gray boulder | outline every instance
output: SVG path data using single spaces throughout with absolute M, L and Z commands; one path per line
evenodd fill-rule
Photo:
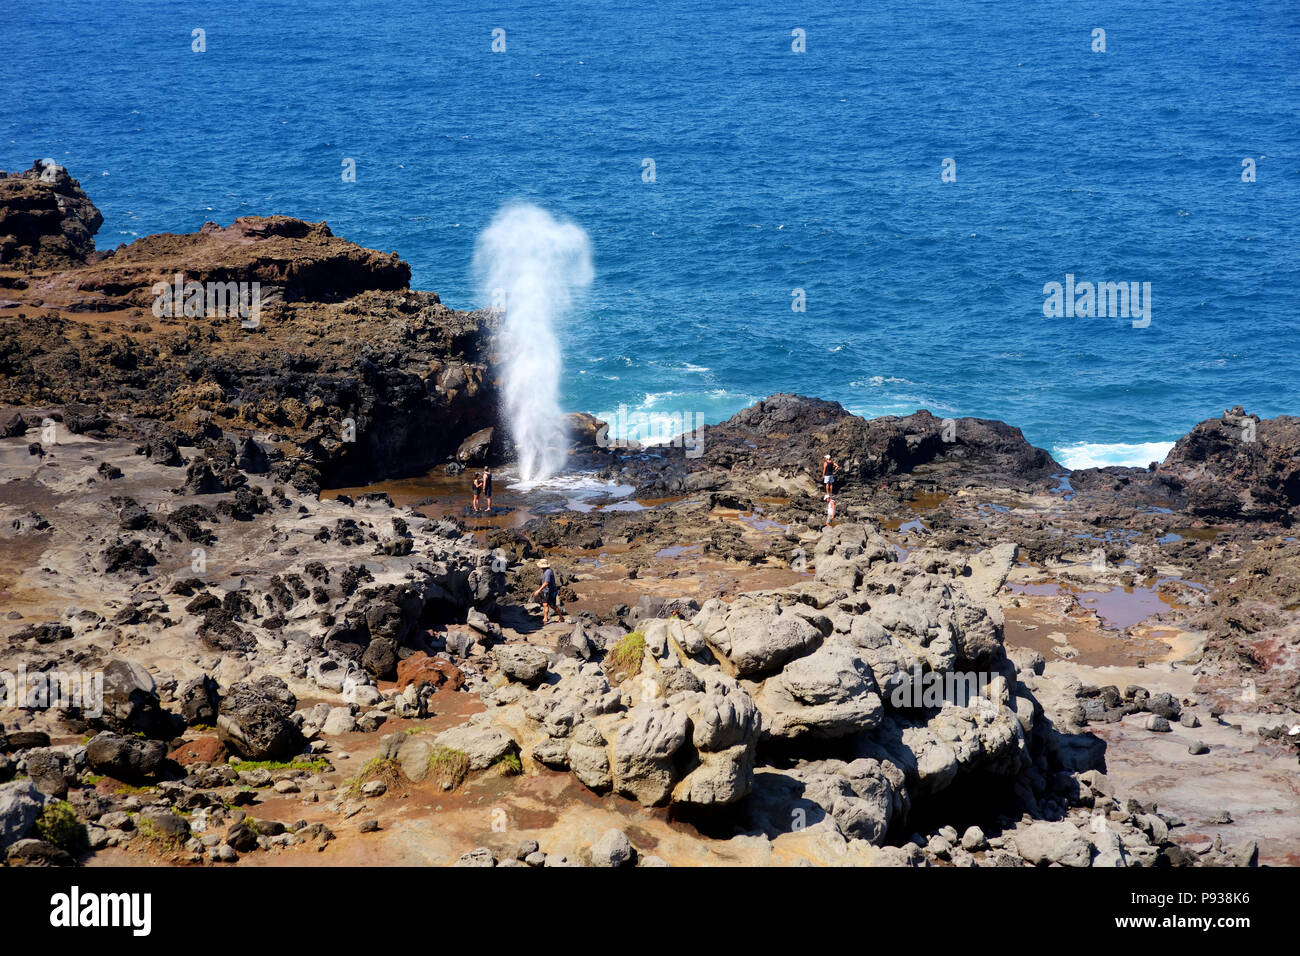
M 901 817 L 907 807 L 902 773 L 896 768 L 873 759 L 858 759 L 849 763 L 833 760 L 810 762 L 787 773 L 804 784 L 802 797 L 823 809 L 846 839 L 860 839 L 881 846 L 894 820 Z
M 1069 822 L 1036 822 L 1026 827 L 1016 830 L 1014 836 L 1015 844 L 1022 858 L 1035 865 L 1046 865 L 1056 863 L 1070 867 L 1086 867 L 1090 865 L 1092 848 L 1088 838 Z
M 38 839 L 28 838 L 19 840 L 8 847 L 6 853 L 6 862 L 8 866 L 71 867 L 75 865 L 75 860 L 65 851 L 54 845 Z
M 1098 819 L 1098 823 L 1091 828 L 1088 837 L 1095 854 L 1091 864 L 1094 868 L 1124 868 L 1130 866 L 1130 856 L 1118 833 L 1108 824 L 1103 816 Z
M 729 606 L 716 599 L 709 600 L 691 622 L 705 642 L 719 653 L 727 669 L 733 676 L 750 677 L 773 671 L 792 659 L 813 650 L 821 641 L 822 633 L 803 616 L 784 609 L 778 610 L 774 599 L 765 596 L 741 595 Z
M 755 764 L 755 747 L 751 743 L 738 745 L 719 752 L 698 752 L 695 756 L 698 764 L 673 788 L 671 798 L 673 803 L 700 806 L 726 806 L 742 800 L 752 790 Z
M 31 833 L 42 810 L 46 799 L 31 780 L 11 782 L 0 786 L 0 850 Z
M 331 708 L 321 727 L 321 732 L 328 736 L 335 736 L 355 732 L 357 728 L 357 722 L 349 707 L 343 706 Z
M 168 736 L 169 719 L 162 709 L 154 679 L 143 666 L 136 662 L 115 659 L 104 668 L 103 683 L 103 713 L 98 721 L 108 729 L 123 734 L 141 732 L 149 736 Z
M 497 647 L 494 653 L 497 663 L 504 675 L 510 680 L 534 687 L 543 680 L 546 674 L 549 661 L 547 654 L 540 648 L 526 644 L 513 644 Z
M 143 811 L 140 815 L 141 825 L 160 838 L 179 844 L 189 839 L 191 832 L 189 822 L 182 816 L 167 810 L 155 809 Z
M 766 737 L 794 739 L 807 735 L 823 738 L 836 738 L 854 734 L 878 726 L 883 714 L 883 706 L 871 669 L 846 645 L 827 643 L 813 653 L 789 663 L 779 674 L 767 680 L 754 698 L 763 716 L 763 732 Z
M 685 713 L 668 707 L 659 701 L 646 701 L 637 705 L 620 724 L 614 744 L 613 776 L 615 788 L 620 794 L 633 798 L 646 805 L 657 805 L 667 801 L 677 777 L 673 759 L 688 739 L 688 719 Z M 574 757 L 571 747 L 570 760 Z
M 567 759 L 571 770 L 576 778 L 586 786 L 597 791 L 603 791 L 612 787 L 613 781 L 606 740 L 592 724 L 584 723 L 578 727 L 568 748 Z
M 1170 721 L 1177 721 L 1181 715 L 1181 706 L 1177 698 L 1168 693 L 1162 692 L 1151 695 L 1146 702 L 1146 709 L 1151 713 Z
M 61 751 L 49 748 L 40 748 L 27 751 L 25 755 L 27 774 L 31 781 L 41 793 L 55 797 L 65 797 L 68 791 L 69 779 L 73 772 L 70 759 Z
M 371 674 L 380 679 L 393 679 L 396 675 L 396 669 L 398 661 L 398 643 L 395 639 L 388 637 L 375 637 L 369 644 L 363 652 L 361 662 L 363 667 Z
M 616 828 L 610 828 L 591 846 L 590 853 L 591 865 L 599 867 L 617 867 L 627 865 L 633 861 L 634 851 L 626 835 Z
M 192 726 L 198 724 L 215 725 L 219 703 L 217 682 L 205 674 L 188 682 L 181 690 L 178 695 L 181 707 L 181 713 L 187 724 Z
M 478 771 L 486 769 L 507 755 L 518 752 L 518 745 L 508 734 L 487 724 L 473 721 L 445 731 L 435 738 L 436 745 L 464 752 L 468 756 L 470 770 Z

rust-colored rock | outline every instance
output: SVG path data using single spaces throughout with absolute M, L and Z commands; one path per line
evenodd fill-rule
M 310 223 L 284 216 L 238 218 L 229 228 L 207 222 L 198 233 L 150 235 L 103 256 L 99 261 L 64 277 L 68 288 L 104 294 L 147 309 L 154 301 L 153 283 L 173 283 L 178 272 L 189 282 L 260 282 L 263 297 L 280 296 L 286 301 L 338 302 L 366 291 L 397 291 L 408 287 L 411 268 L 396 255 L 364 248 L 333 235 L 326 223 Z
M 402 690 L 411 684 L 429 683 L 435 687 L 458 690 L 463 686 L 464 680 L 461 671 L 447 658 L 440 655 L 431 657 L 423 652 L 418 652 L 403 660 L 397 664 L 397 689 Z
M 228 756 L 228 751 L 222 742 L 215 736 L 205 736 L 188 741 L 168 755 L 170 759 L 183 766 L 187 766 L 194 763 L 202 762 L 211 764 L 225 761 Z

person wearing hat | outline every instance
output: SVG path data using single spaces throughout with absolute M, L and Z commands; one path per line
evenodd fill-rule
M 558 620 L 563 623 L 563 615 L 558 602 L 558 583 L 554 571 L 547 560 L 543 559 L 537 562 L 538 569 L 542 569 L 541 585 L 533 593 L 534 598 L 541 596 L 543 607 L 543 627 L 549 623 L 550 610 L 554 609 Z
M 825 454 L 822 468 L 822 479 L 826 495 L 831 494 L 833 490 L 834 476 L 838 469 L 838 465 L 832 458 L 830 454 Z
M 826 505 L 826 526 L 829 527 L 833 521 L 835 513 L 835 502 L 832 494 L 828 491 L 824 498 Z

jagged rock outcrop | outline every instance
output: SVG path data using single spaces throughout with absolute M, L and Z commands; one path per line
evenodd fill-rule
M 665 452 L 676 459 L 675 469 L 628 466 L 625 477 L 638 483 L 638 493 L 651 497 L 729 486 L 731 474 L 743 474 L 746 488 L 774 493 L 812 492 L 820 488 L 819 466 L 824 454 L 831 454 L 839 466 L 839 482 L 861 485 L 886 477 L 909 473 L 923 466 L 930 477 L 950 476 L 968 482 L 988 478 L 1011 485 L 1027 485 L 1062 470 L 1046 451 L 1030 446 L 1019 429 L 999 421 L 972 418 L 940 419 L 923 410 L 904 417 L 888 416 L 867 420 L 852 414 L 835 402 L 782 393 L 763 399 L 717 425 L 700 428 L 688 457 L 683 446 Z M 600 423 L 574 423 L 584 435 Z
M 37 268 L 83 263 L 94 253 L 93 237 L 104 221 L 101 213 L 65 168 L 50 161 L 38 160 L 25 172 L 6 173 L 0 170 L 0 268 Z
M 150 309 L 156 299 L 155 283 L 172 285 L 178 272 L 187 283 L 259 282 L 266 301 L 338 302 L 367 291 L 397 291 L 407 288 L 411 268 L 396 255 L 363 248 L 334 235 L 325 223 L 311 223 L 285 216 L 245 216 L 225 228 L 209 221 L 197 233 L 150 235 L 115 250 L 92 265 L 68 277 L 78 291 L 108 295 L 121 303 Z
M 1188 512 L 1207 518 L 1291 522 L 1300 500 L 1300 417 L 1286 416 L 1263 420 L 1236 406 L 1218 418 L 1200 422 L 1178 441 L 1155 472 L 1154 478 L 1181 497 Z
M 34 421 L 48 416 L 74 433 L 119 433 L 155 442 L 194 444 L 226 434 L 238 440 L 237 460 L 247 473 L 267 473 L 308 489 L 327 481 L 350 483 L 425 469 L 453 458 L 476 463 L 498 456 L 496 375 L 490 349 L 492 313 L 460 313 L 443 306 L 436 294 L 409 290 L 410 268 L 394 254 L 364 248 L 332 234 L 327 225 L 278 216 L 243 216 L 225 228 L 209 222 L 198 233 L 153 235 L 108 252 L 94 253 L 89 238 L 101 220 L 98 212 L 61 167 L 38 167 L 21 175 L 0 177 L 0 283 L 6 307 L 0 311 L 0 404 L 31 410 Z M 6 412 L 4 432 L 18 434 L 31 422 L 11 423 Z M 139 422 L 162 423 L 153 433 Z

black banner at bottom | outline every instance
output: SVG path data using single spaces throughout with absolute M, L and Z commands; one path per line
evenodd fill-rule
M 823 920 L 816 933 L 861 936 L 854 914 L 887 914 L 893 926 L 913 922 L 922 933 L 1043 932 L 1049 936 L 1110 933 L 1148 938 L 1172 932 L 1177 940 L 1194 933 L 1228 945 L 1242 933 L 1291 925 L 1297 878 L 1293 870 L 1184 868 L 1154 870 L 982 869 L 630 869 L 615 875 L 596 869 L 516 869 L 511 873 L 474 868 L 150 868 L 0 868 L 0 900 L 23 923 L 25 941 L 103 938 L 133 945 L 189 938 L 209 920 L 240 933 L 323 932 L 331 944 L 389 938 L 403 927 L 415 934 L 448 918 L 465 927 L 513 926 L 517 932 L 555 920 L 669 918 L 673 909 L 715 914 L 690 930 L 734 943 L 743 935 L 766 933 L 772 919 Z

